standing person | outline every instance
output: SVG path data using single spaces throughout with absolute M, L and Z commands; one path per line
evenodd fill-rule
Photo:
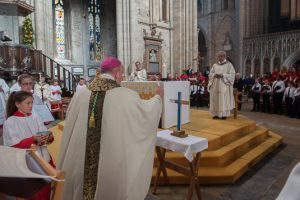
M 62 94 L 61 88 L 58 84 L 58 80 L 54 79 L 52 82 L 52 84 L 50 86 L 51 93 L 50 96 L 50 100 L 55 101 L 60 101 L 61 99 L 61 92 Z
M 288 86 L 285 90 L 283 98 L 283 103 L 285 103 L 286 112 L 287 116 L 291 116 L 292 114 L 292 104 L 294 97 L 294 93 L 296 89 L 294 86 L 294 83 L 291 81 L 288 82 Z
M 87 87 L 85 81 L 85 79 L 84 78 L 80 78 L 80 79 L 77 86 L 76 87 L 76 92 L 80 91 L 80 90 L 88 88 Z
M 242 93 L 244 85 L 243 79 L 241 77 L 240 73 L 236 73 L 235 79 L 233 87 L 235 90 L 236 88 L 239 93 L 240 91 L 240 94 L 238 96 L 238 101 L 239 99 L 238 106 L 238 110 L 241 110 L 242 102 Z
M 143 68 L 142 67 L 142 63 L 141 65 L 140 61 L 136 61 L 138 62 L 135 62 L 135 67 L 136 67 L 135 71 L 132 72 L 131 75 L 130 79 L 134 81 L 147 81 L 147 73 L 145 69 Z
M 46 83 L 45 78 L 44 76 L 40 76 L 39 81 L 38 83 L 34 85 L 34 94 L 35 94 L 42 99 L 43 103 L 50 109 L 51 109 L 50 100 L 49 101 L 51 92 L 50 87 L 48 83 Z
M 45 144 L 53 142 L 54 138 L 52 133 L 45 135 L 39 135 L 39 133 L 47 131 L 47 129 L 37 116 L 30 113 L 32 112 L 33 98 L 32 93 L 24 91 L 17 92 L 13 92 L 9 97 L 7 104 L 7 119 L 4 124 L 4 130 L 3 134 L 4 144 L 6 146 L 25 149 L 26 148 L 30 148 L 32 144 L 37 145 L 37 152 L 48 162 L 54 167 L 55 166 Z M 36 194 L 29 200 L 50 200 L 51 187 L 52 186 L 48 185 L 43 188 Z
M 193 72 L 193 70 L 191 66 L 192 65 L 188 65 L 188 67 L 186 71 L 186 73 L 188 77 L 192 76 Z
M 158 86 L 154 97 L 148 100 L 142 100 L 137 93 L 127 88 L 121 87 L 119 85 L 123 77 L 123 66 L 117 58 L 112 57 L 108 57 L 100 64 L 102 74 L 93 80 L 88 89 L 85 89 L 75 94 L 69 106 L 58 161 L 58 168 L 66 172 L 66 176 L 62 199 L 78 200 L 87 199 L 120 200 L 139 200 L 144 199 L 149 189 L 152 172 L 157 127 L 161 115 L 163 90 L 161 86 Z
M 296 117 L 296 118 L 300 119 L 300 81 L 298 81 L 298 84 L 296 90 L 294 92 L 293 107 L 292 112 L 293 110 L 292 117 Z
M 282 106 L 283 96 L 285 89 L 285 85 L 283 81 L 282 82 L 282 78 L 279 74 L 277 77 L 277 80 L 273 82 L 272 89 L 272 94 L 274 109 L 274 113 L 277 113 L 282 114 Z
M 253 107 L 252 111 L 259 111 L 260 104 L 260 100 L 261 84 L 259 82 L 259 78 L 257 78 L 256 77 L 255 82 L 251 89 L 253 98 Z
M 2 145 L 2 138 L 3 124 L 6 118 L 6 101 L 8 97 L 9 89 L 9 88 L 5 81 L 1 77 L 0 79 L 0 145 Z
M 58 84 L 58 80 L 54 79 L 52 82 L 52 84 L 50 86 L 51 93 L 50 96 L 51 109 L 58 109 L 62 107 L 61 96 L 62 92 L 61 88 Z
M 213 65 L 209 74 L 209 78 L 208 89 L 210 93 L 210 112 L 214 119 L 220 118 L 225 119 L 230 116 L 230 112 L 234 107 L 235 101 L 234 103 L 233 89 L 233 85 L 235 77 L 235 71 L 233 65 L 225 59 L 226 54 L 223 50 L 217 53 L 218 58 L 218 62 Z
M 263 103 L 262 113 L 263 112 L 265 112 L 270 113 L 271 111 L 270 98 L 272 93 L 272 89 L 270 85 L 270 83 L 268 79 L 265 79 L 264 81 L 264 85 L 262 87 Z
M 32 93 L 33 93 L 33 77 L 31 75 L 27 74 L 23 74 L 18 77 L 18 82 L 21 88 L 20 90 L 22 91 L 26 91 Z M 33 94 L 33 105 L 39 105 L 43 104 L 42 99 L 38 96 L 35 94 Z

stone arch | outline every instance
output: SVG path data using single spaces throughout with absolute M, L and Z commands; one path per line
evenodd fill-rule
M 273 70 L 277 69 L 275 68 L 280 69 L 280 57 L 279 56 L 277 57 L 278 56 L 274 57 L 273 62 Z
M 254 61 L 254 74 L 253 72 L 254 76 L 255 78 L 256 76 L 256 78 L 260 76 L 260 70 L 261 66 L 260 59 L 259 58 L 255 58 Z
M 295 63 L 299 60 L 300 54 L 300 49 L 297 49 L 297 50 L 286 58 L 282 63 L 282 65 L 289 67 L 292 67 L 294 63 Z
M 250 77 L 251 71 L 251 60 L 249 59 L 247 59 L 245 63 L 245 77 Z

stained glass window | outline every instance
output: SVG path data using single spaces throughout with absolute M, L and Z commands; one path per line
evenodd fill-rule
M 55 24 L 56 42 L 56 49 L 57 53 L 56 57 L 64 59 L 65 57 L 65 41 L 64 22 L 64 14 L 63 1 L 61 0 L 55 0 Z
M 100 0 L 89 0 L 88 9 L 89 30 L 89 52 L 90 60 L 92 60 L 97 61 L 102 59 L 101 52 L 102 47 L 101 46 L 101 35 L 100 28 L 101 30 L 100 23 Z

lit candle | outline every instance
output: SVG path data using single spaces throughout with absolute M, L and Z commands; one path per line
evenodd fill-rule
M 178 107 L 177 111 L 178 109 L 177 118 L 177 130 L 178 132 L 181 128 L 181 92 L 178 92 Z

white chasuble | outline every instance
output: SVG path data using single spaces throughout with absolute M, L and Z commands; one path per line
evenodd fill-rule
M 149 100 L 142 100 L 136 92 L 126 88 L 118 87 L 106 92 L 103 108 L 100 149 L 98 168 L 97 186 L 94 199 L 100 200 L 143 200 L 148 192 L 150 184 L 152 172 L 154 156 L 154 150 L 156 139 L 156 135 L 158 124 L 161 114 L 162 105 L 161 98 L 157 95 Z M 76 200 L 82 200 L 83 194 L 83 184 L 85 155 L 89 105 L 91 93 L 87 88 L 75 93 L 68 108 L 62 142 L 58 160 L 58 168 L 66 172 L 66 180 L 63 192 L 63 199 Z
M 211 70 L 209 74 L 209 79 L 208 88 L 210 95 L 210 111 L 213 116 L 223 117 L 227 117 L 230 116 L 230 111 L 234 108 L 234 104 L 233 85 L 235 77 L 235 72 L 234 68 L 230 62 L 226 61 L 225 62 L 225 63 L 220 64 L 218 63 L 213 65 Z M 215 78 L 214 75 L 217 74 L 222 74 L 224 78 Z

